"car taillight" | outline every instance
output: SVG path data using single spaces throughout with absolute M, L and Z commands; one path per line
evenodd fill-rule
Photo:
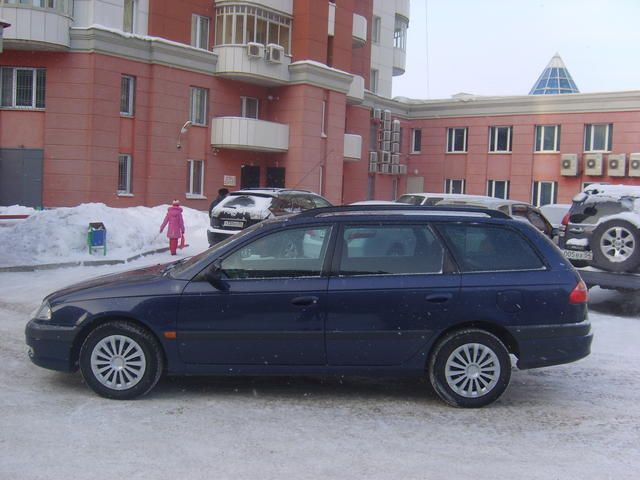
M 566 213 L 563 217 L 561 224 L 565 226 L 566 227 L 568 225 L 569 221 L 569 213 Z
M 583 280 L 580 280 L 576 286 L 572 291 L 569 296 L 569 304 L 580 304 L 587 303 L 588 299 L 588 290 L 586 285 Z

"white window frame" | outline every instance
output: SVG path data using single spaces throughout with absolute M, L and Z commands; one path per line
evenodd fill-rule
M 123 32 L 128 33 L 136 33 L 137 7 L 137 1 L 135 0 L 124 0 L 123 5 L 123 24 L 122 28 Z M 125 20 L 127 15 L 127 2 L 130 1 L 131 15 L 131 29 L 127 29 L 125 24 Z
M 512 138 L 513 126 L 491 126 L 489 133 L 489 153 L 512 153 Z M 504 130 L 502 129 L 507 129 L 507 150 L 498 150 L 498 139 L 500 130 Z M 491 141 L 493 136 L 493 142 Z
M 534 148 L 536 152 L 544 153 L 545 152 L 558 152 L 560 144 L 560 125 L 536 125 L 535 130 L 535 143 Z M 548 135 L 553 135 L 553 142 L 554 148 L 551 150 L 544 150 L 545 140 Z
M 206 126 L 208 121 L 207 117 L 208 113 L 208 89 L 200 87 L 190 86 L 189 103 L 189 118 L 193 125 Z M 201 100 L 202 104 L 198 105 L 198 100 Z M 196 94 L 201 92 L 201 96 Z
M 454 182 L 460 182 L 461 191 L 458 193 L 464 194 L 466 190 L 465 179 L 445 179 L 444 186 L 444 193 L 449 194 L 455 193 L 453 192 L 453 188 Z
M 204 161 L 202 160 L 188 159 L 188 190 L 186 193 L 186 198 L 193 199 L 199 199 L 206 198 L 204 195 L 204 178 L 205 174 L 204 167 Z M 194 185 L 194 180 L 195 168 L 194 168 L 196 164 L 200 164 L 201 168 L 201 172 L 200 185 Z
M 551 185 L 551 198 L 549 204 L 552 204 L 556 202 L 558 185 L 556 181 L 534 181 L 532 184 L 532 202 L 531 202 L 534 206 L 539 207 L 543 205 L 541 203 L 542 185 Z
M 498 198 L 507 199 L 509 198 L 510 190 L 510 181 L 506 180 L 495 180 L 489 179 L 491 180 L 487 180 L 487 196 Z M 496 185 L 502 184 L 504 188 L 504 195 L 506 196 L 501 197 L 496 195 Z
M 133 196 L 132 191 L 132 156 L 128 154 L 119 154 L 118 159 L 118 179 L 117 192 L 118 196 Z M 126 160 L 125 184 L 125 189 L 120 189 L 120 183 L 121 173 L 120 168 L 121 164 L 121 160 Z
M 613 123 L 599 123 L 597 124 L 585 124 L 584 134 L 585 138 L 584 144 L 585 152 L 610 152 L 612 149 L 612 145 Z M 593 146 L 595 134 L 596 127 L 605 127 L 605 148 L 601 150 L 594 149 Z
M 40 110 L 44 109 L 46 105 L 46 69 L 42 68 L 16 67 L 0 67 L 0 108 L 23 109 L 27 109 L 31 110 L 35 109 Z M 32 72 L 31 99 L 31 105 L 17 105 L 17 76 L 19 71 L 28 71 Z M 11 97 L 10 104 L 2 104 L 2 96 L 4 88 L 3 84 L 4 72 L 8 70 L 11 71 Z M 38 83 L 38 72 L 44 72 L 43 99 L 43 106 L 37 106 L 38 92 L 39 94 Z
M 414 154 L 417 153 L 421 153 L 422 139 L 422 129 L 416 128 L 412 129 L 411 130 L 411 148 L 410 153 Z M 418 149 L 414 148 L 416 147 L 416 132 L 420 132 L 420 144 Z
M 135 115 L 135 94 L 136 78 L 132 76 L 128 75 L 121 75 L 121 97 L 120 114 L 121 116 L 132 117 Z M 126 106 L 123 111 L 123 94 L 127 95 L 126 96 Z M 128 82 L 125 93 L 123 84 L 125 79 Z
M 381 17 L 377 16 L 374 15 L 372 19 L 372 43 L 375 44 L 380 44 L 381 30 Z
M 254 97 L 241 96 L 241 117 L 246 118 L 259 119 L 259 99 Z M 248 116 L 248 103 L 255 100 L 255 116 Z
M 370 91 L 373 93 L 378 93 L 379 85 L 379 71 L 376 69 L 371 69 L 370 74 Z
M 327 104 L 326 100 L 322 100 L 322 107 L 321 128 L 321 137 L 326 138 L 327 138 L 326 127 L 327 108 Z
M 467 153 L 467 147 L 468 127 L 451 127 L 447 129 L 447 153 Z M 463 146 L 461 150 L 456 149 L 455 141 L 456 131 L 463 130 Z
M 209 49 L 210 23 L 210 18 L 208 17 L 195 14 L 192 14 L 191 35 L 191 46 L 202 49 L 207 50 Z

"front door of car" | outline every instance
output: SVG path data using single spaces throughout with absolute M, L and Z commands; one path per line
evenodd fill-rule
M 241 246 L 211 267 L 209 282 L 202 273 L 187 285 L 181 299 L 178 316 L 178 343 L 182 361 L 191 364 L 261 365 L 325 365 L 324 326 L 328 279 L 322 274 L 331 228 L 324 226 L 311 228 L 294 228 L 272 232 Z M 214 276 L 220 281 L 210 281 Z
M 411 361 L 429 341 L 434 332 L 445 328 L 457 315 L 460 280 L 460 275 L 447 272 L 445 250 L 430 228 L 424 224 L 410 225 L 353 224 L 345 226 L 338 236 L 337 249 L 329 282 L 329 300 L 326 331 L 328 364 L 333 366 L 398 365 Z

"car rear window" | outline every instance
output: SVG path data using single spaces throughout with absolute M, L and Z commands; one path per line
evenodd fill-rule
M 464 272 L 489 271 L 537 270 L 544 268 L 544 263 L 530 244 L 520 233 L 510 228 L 485 225 L 451 224 L 438 224 L 439 229 L 447 240 L 460 267 Z
M 628 211 L 633 210 L 633 206 L 631 202 L 626 202 L 622 199 L 617 201 L 610 198 L 592 197 L 582 202 L 574 202 L 569 213 L 569 223 L 575 223 L 596 224 L 598 220 L 604 217 Z
M 272 197 L 264 197 L 245 195 L 235 195 L 227 197 L 226 201 L 221 202 L 220 207 L 240 209 L 252 209 L 264 210 L 268 209 L 273 199 Z

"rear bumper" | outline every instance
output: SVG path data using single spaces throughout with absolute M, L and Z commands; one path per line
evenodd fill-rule
M 519 352 L 517 366 L 521 369 L 529 369 L 573 362 L 583 358 L 590 354 L 593 337 L 590 321 L 586 320 L 576 324 L 569 324 L 517 327 L 511 328 L 510 332 L 517 341 Z
M 25 330 L 26 342 L 29 348 L 28 353 L 30 358 L 33 363 L 44 368 L 68 372 L 76 370 L 75 362 L 71 355 L 74 341 L 78 332 L 78 328 L 46 324 L 31 320 L 27 325 Z

